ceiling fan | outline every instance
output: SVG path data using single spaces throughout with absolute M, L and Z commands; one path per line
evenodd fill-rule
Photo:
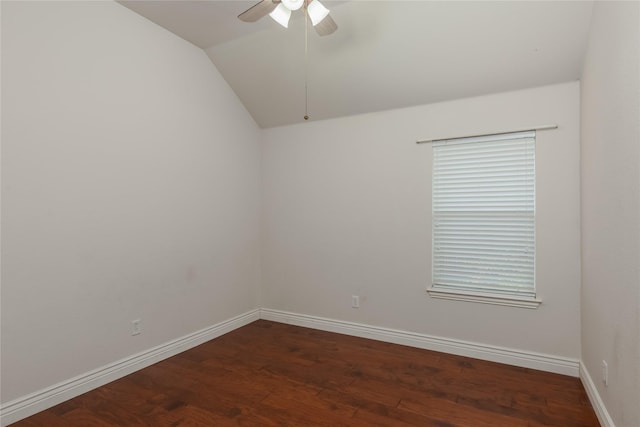
M 329 10 L 317 0 L 261 0 L 261 1 L 239 15 L 238 18 L 245 22 L 254 22 L 267 15 L 287 29 L 292 10 L 293 12 L 303 7 L 312 24 L 320 36 L 330 35 L 337 30 L 337 25 L 329 15 Z

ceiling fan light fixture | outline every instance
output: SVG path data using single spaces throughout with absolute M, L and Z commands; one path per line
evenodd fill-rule
M 269 15 L 271 18 L 284 27 L 288 29 L 288 24 L 291 14 L 291 10 L 289 9 L 281 2 Z
M 293 11 L 300 9 L 304 3 L 304 0 L 281 0 L 281 4 L 283 4 L 288 10 Z
M 315 26 L 323 20 L 330 12 L 325 6 L 321 4 L 319 0 L 312 0 L 307 7 L 307 11 L 310 18 L 313 26 Z

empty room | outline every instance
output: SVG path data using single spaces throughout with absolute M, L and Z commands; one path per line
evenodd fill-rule
M 640 427 L 640 1 L 334 1 L 328 0 L 144 1 L 1 1 L 1 141 L 0 425 L 5 426 L 229 426 Z

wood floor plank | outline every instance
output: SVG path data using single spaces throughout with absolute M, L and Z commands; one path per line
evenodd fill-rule
M 270 427 L 407 426 L 436 427 L 533 427 L 546 426 L 569 427 L 595 427 L 599 424 L 579 379 L 528 369 L 278 323 L 260 320 L 16 423 L 12 427 L 146 426 L 171 427 L 220 426 Z
M 28 418 L 20 422 L 20 426 L 25 427 L 38 427 L 42 426 L 59 427 L 66 427 L 67 425 L 66 421 L 52 411 L 43 411 Z

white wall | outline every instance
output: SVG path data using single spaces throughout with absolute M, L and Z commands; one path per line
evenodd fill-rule
M 266 130 L 262 132 L 264 158 L 261 165 L 260 131 L 201 50 L 112 2 L 6 2 L 2 5 L 2 184 L 1 401 L 6 402 L 260 306 L 583 360 L 596 380 L 602 358 L 609 362 L 611 382 L 607 389 L 597 380 L 598 390 L 618 426 L 640 426 L 638 398 L 640 391 L 640 223 L 640 117 L 638 3 L 596 5 L 582 91 L 582 275 L 582 354 L 580 327 L 580 206 L 579 85 L 572 83 Z M 415 145 L 415 139 L 497 131 L 557 122 L 559 130 L 539 132 L 537 148 L 537 287 L 544 304 L 535 310 L 430 299 L 425 290 L 430 284 L 430 145 Z M 142 318 L 143 334 L 130 337 L 130 320 Z M 362 308 L 350 308 L 352 294 L 361 295 Z M 264 200 L 261 248 L 259 242 L 261 196 Z M 260 251 L 264 265 L 260 287 Z
M 597 2 L 595 6 L 582 83 L 582 281 L 582 358 L 613 421 L 620 427 L 640 426 L 640 4 L 636 2 Z M 609 384 L 606 388 L 601 380 L 601 360 L 606 360 L 609 366 Z
M 114 2 L 2 2 L 2 399 L 3 403 L 256 308 L 259 282 L 260 130 L 201 50 Z M 143 335 L 130 336 L 130 320 L 142 318 Z
M 379 326 L 577 359 L 580 354 L 580 291 L 579 86 L 577 82 L 547 87 L 264 130 L 263 139 L 263 307 Z M 556 123 L 560 129 L 537 133 L 537 290 L 544 303 L 536 310 L 431 299 L 425 291 L 431 278 L 431 148 L 428 144 L 416 145 L 415 140 L 430 137 L 448 137 Z M 362 296 L 361 309 L 351 309 L 351 294 Z

